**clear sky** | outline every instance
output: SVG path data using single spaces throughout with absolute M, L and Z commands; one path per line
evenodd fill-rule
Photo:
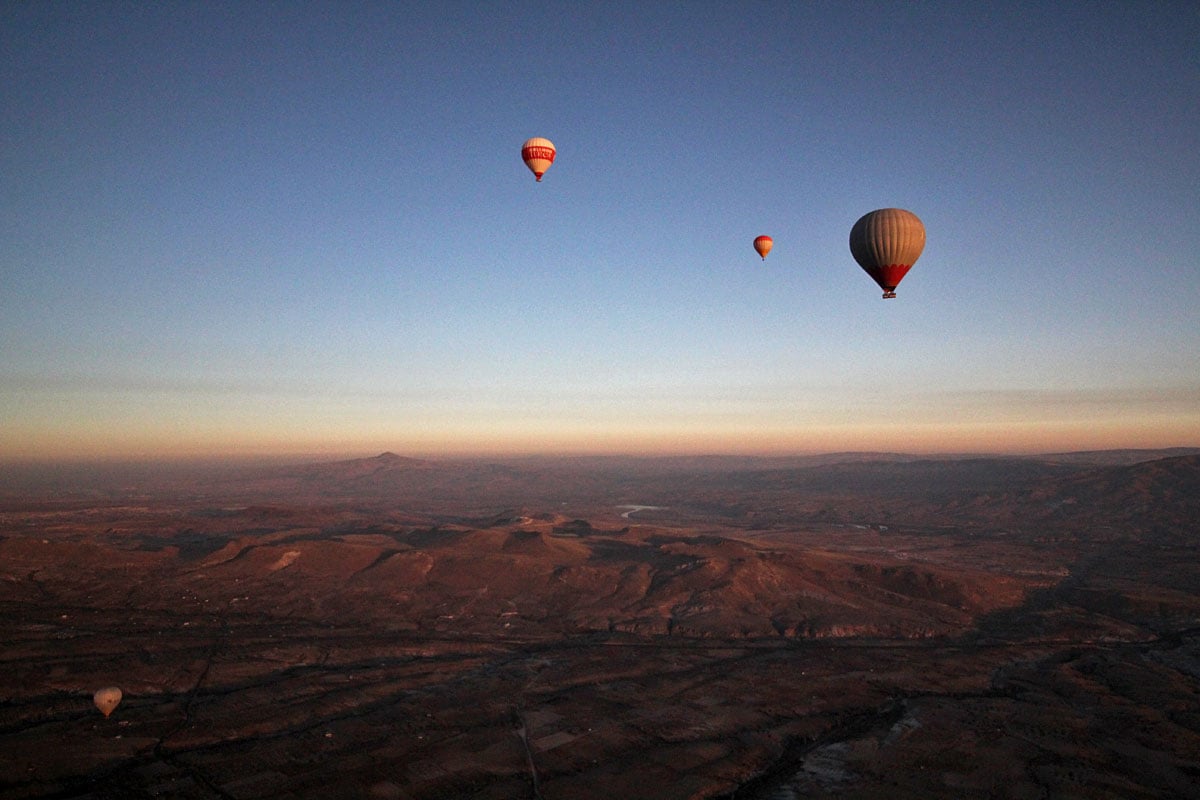
M 792 452 L 867 450 L 1020 452 L 1200 444 L 1200 4 L 1184 2 L 722 3 L 2 2 L 0 17 L 0 460 L 283 453 Z M 849 256 L 848 230 L 862 213 L 892 205 L 914 211 L 927 227 L 926 251 L 890 301 Z M 520 161 L 520 143 L 536 135 L 553 140 L 559 158 L 539 184 Z M 776 239 L 765 264 L 751 247 L 760 232 Z

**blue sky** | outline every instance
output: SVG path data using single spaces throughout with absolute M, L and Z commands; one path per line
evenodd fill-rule
M 806 452 L 844 449 L 1019 452 L 1200 443 L 1200 316 L 1193 297 L 1200 257 L 1200 9 L 1193 3 L 611 3 L 60 3 L 0 5 L 0 275 L 0 460 L 269 453 Z M 910 209 L 925 221 L 928 246 L 889 302 L 848 255 L 847 232 L 862 213 L 888 205 Z M 520 143 L 534 135 L 554 140 L 559 158 L 539 185 L 520 162 Z M 751 247 L 760 232 L 776 239 L 765 264 Z

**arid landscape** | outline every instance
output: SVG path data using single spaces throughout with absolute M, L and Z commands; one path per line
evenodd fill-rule
M 560 458 L 421 460 L 386 453 L 373 458 L 301 464 L 4 467 L 0 489 L 0 798 L 471 798 L 503 800 L 882 798 L 1189 798 L 1200 794 L 1200 449 L 996 458 L 846 454 L 800 458 Z M 91 704 L 94 690 L 112 684 L 124 693 L 107 719 Z

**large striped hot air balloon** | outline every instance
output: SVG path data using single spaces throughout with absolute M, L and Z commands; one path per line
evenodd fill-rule
M 554 161 L 556 154 L 556 150 L 552 142 L 548 139 L 535 137 L 525 141 L 522 147 L 522 158 L 527 166 L 534 174 L 538 182 L 542 181 L 542 177 Z
M 850 251 L 857 262 L 877 283 L 884 290 L 883 299 L 894 298 L 896 288 L 922 252 L 925 244 L 925 229 L 919 218 L 909 211 L 896 208 L 886 208 L 873 211 L 860 218 L 854 225 L 850 233 L 849 242 Z
M 764 262 L 767 255 L 771 250 L 773 246 L 773 240 L 770 236 L 764 235 L 760 235 L 754 239 L 754 248 Z

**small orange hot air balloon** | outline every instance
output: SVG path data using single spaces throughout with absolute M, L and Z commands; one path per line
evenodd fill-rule
M 106 687 L 98 690 L 94 693 L 93 700 L 96 708 L 102 712 L 107 719 L 120 702 L 122 698 L 122 691 L 116 687 Z
M 522 158 L 527 166 L 534 174 L 538 182 L 542 181 L 542 177 L 552 164 L 556 155 L 556 150 L 552 142 L 548 139 L 535 137 L 525 141 L 522 147 Z
M 895 298 L 895 289 L 921 254 L 925 244 L 925 229 L 920 219 L 913 213 L 903 209 L 886 208 L 873 211 L 863 216 L 854 224 L 849 237 L 849 245 L 852 255 L 857 262 L 884 291 L 883 299 Z
M 760 235 L 754 239 L 753 246 L 764 262 L 767 255 L 771 250 L 773 246 L 773 240 L 770 236 L 764 235 Z

